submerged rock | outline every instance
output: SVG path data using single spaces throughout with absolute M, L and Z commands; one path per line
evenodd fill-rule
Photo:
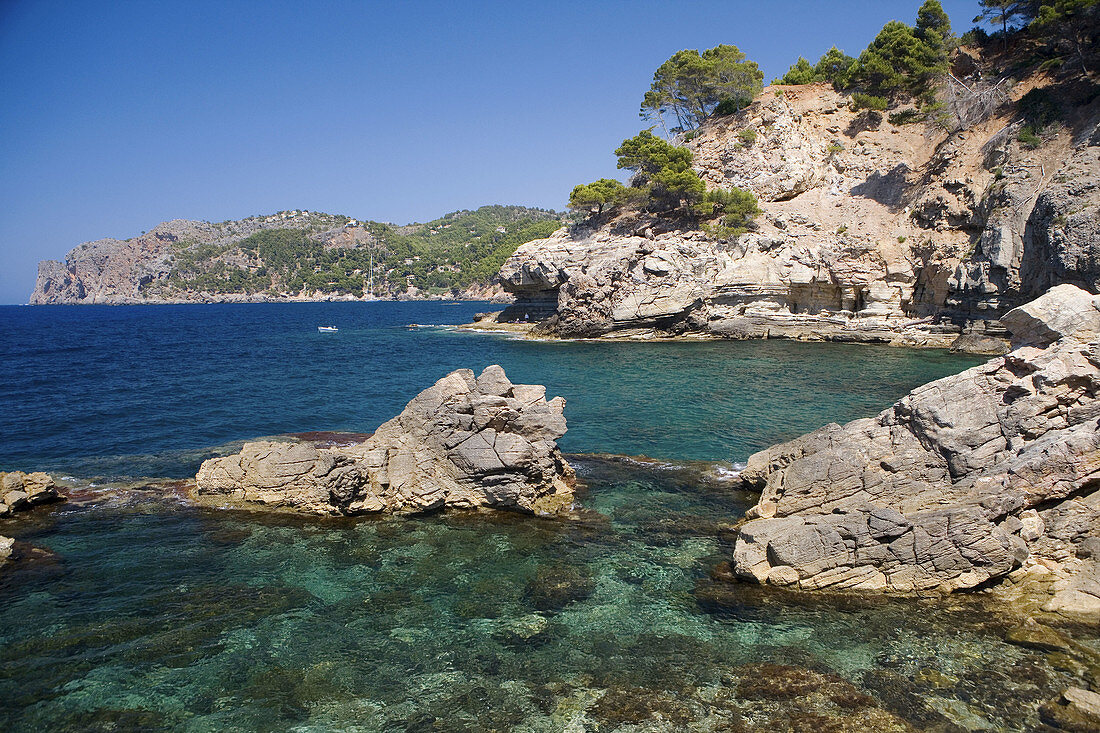
M 493 364 L 476 377 L 471 370 L 456 370 L 414 398 L 398 416 L 383 424 L 372 437 L 356 445 L 325 448 L 305 443 L 249 442 L 235 455 L 204 461 L 196 477 L 198 497 L 214 500 L 223 498 L 311 512 L 349 514 L 380 512 L 420 512 L 448 507 L 463 508 L 489 507 L 539 513 L 560 510 L 571 503 L 575 476 L 555 443 L 566 431 L 563 397 L 546 400 L 544 386 L 511 384 L 501 367 Z
M 1061 730 L 1083 733 L 1100 730 L 1100 694 L 1079 688 L 1068 688 L 1063 693 L 1060 700 L 1054 701 L 1040 707 L 1040 718 L 1045 724 Z
M 540 612 L 559 611 L 572 603 L 585 600 L 592 595 L 595 587 L 595 581 L 587 567 L 578 565 L 556 564 L 540 566 L 527 586 L 526 595 L 532 606 Z
M 963 373 L 921 386 L 876 417 L 830 426 L 751 456 L 741 480 L 762 494 L 736 538 L 733 565 L 738 576 L 764 583 L 810 589 L 826 588 L 910 592 L 969 589 L 1002 579 L 1018 568 L 1057 576 L 1050 610 L 1076 616 L 1100 613 L 1100 583 L 1089 540 L 1100 535 L 1100 333 L 1100 310 L 1091 306 L 1092 295 L 1066 285 L 1005 316 L 1005 323 L 1016 324 L 1029 342 L 1047 347 L 1024 346 Z

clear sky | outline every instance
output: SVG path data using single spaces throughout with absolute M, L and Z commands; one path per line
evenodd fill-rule
M 428 220 L 453 210 L 494 203 L 563 208 L 572 185 L 616 174 L 613 148 L 645 126 L 637 108 L 657 66 L 677 50 L 734 43 L 762 66 L 767 81 L 780 74 L 801 54 L 813 60 L 834 44 L 855 56 L 889 19 L 912 23 L 921 0 L 617 0 L 480 2 L 409 0 L 342 2 L 248 2 L 229 0 L 0 1 L 0 303 L 26 302 L 34 283 L 37 259 L 58 259 L 82 240 L 135 236 L 166 219 L 183 218 L 218 221 L 297 207 L 397 223 Z M 941 0 L 958 33 L 970 28 L 978 0 Z

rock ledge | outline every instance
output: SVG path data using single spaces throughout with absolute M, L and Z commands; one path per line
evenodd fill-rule
M 751 456 L 741 480 L 762 494 L 736 538 L 733 567 L 738 576 L 764 583 L 809 589 L 832 588 L 906 592 L 953 591 L 1041 575 L 1053 580 L 1044 610 L 1068 616 L 1100 616 L 1100 547 L 1100 340 L 1100 310 L 1092 307 L 1093 297 L 1073 286 L 1062 286 L 1006 315 L 1005 323 L 1018 324 L 1026 341 L 1047 347 L 1024 346 L 967 371 L 920 387 L 875 417 L 827 427 Z

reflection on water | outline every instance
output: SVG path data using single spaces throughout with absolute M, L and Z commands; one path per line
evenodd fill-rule
M 525 730 L 1023 730 L 1035 729 L 1037 705 L 1079 681 L 1048 655 L 1003 643 L 1003 628 L 972 598 L 905 602 L 876 597 L 798 595 L 712 581 L 707 572 L 729 552 L 730 525 L 753 501 L 706 466 L 659 464 L 590 456 L 573 458 L 586 484 L 576 516 L 567 521 L 494 514 L 450 514 L 411 519 L 314 519 L 189 508 L 166 488 L 131 491 L 82 506 L 62 506 L 50 516 L 0 528 L 55 552 L 52 558 L 19 564 L 0 578 L 0 726 L 5 730 Z

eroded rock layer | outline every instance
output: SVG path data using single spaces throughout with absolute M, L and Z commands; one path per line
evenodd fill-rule
M 1041 564 L 1043 573 L 1056 569 L 1064 579 L 1047 610 L 1100 615 L 1100 574 L 1096 559 L 1100 528 L 1100 299 L 1066 284 L 1006 316 L 1029 344 L 977 367 L 918 388 L 876 417 L 826 427 L 751 456 L 741 480 L 762 493 L 736 539 L 733 564 L 737 575 L 764 583 L 809 589 L 836 588 L 912 592 L 974 588 Z
M 221 498 L 312 512 L 346 514 L 385 512 L 420 512 L 444 508 L 495 508 L 534 512 L 553 512 L 571 504 L 574 475 L 555 443 L 566 431 L 563 397 L 547 400 L 544 386 L 511 384 L 501 367 L 493 365 L 476 378 L 471 370 L 456 370 L 414 398 L 398 416 L 385 423 L 366 442 L 346 447 L 320 448 L 310 444 L 266 441 L 247 443 L 239 454 L 204 461 L 197 476 L 197 496 L 217 501 Z

